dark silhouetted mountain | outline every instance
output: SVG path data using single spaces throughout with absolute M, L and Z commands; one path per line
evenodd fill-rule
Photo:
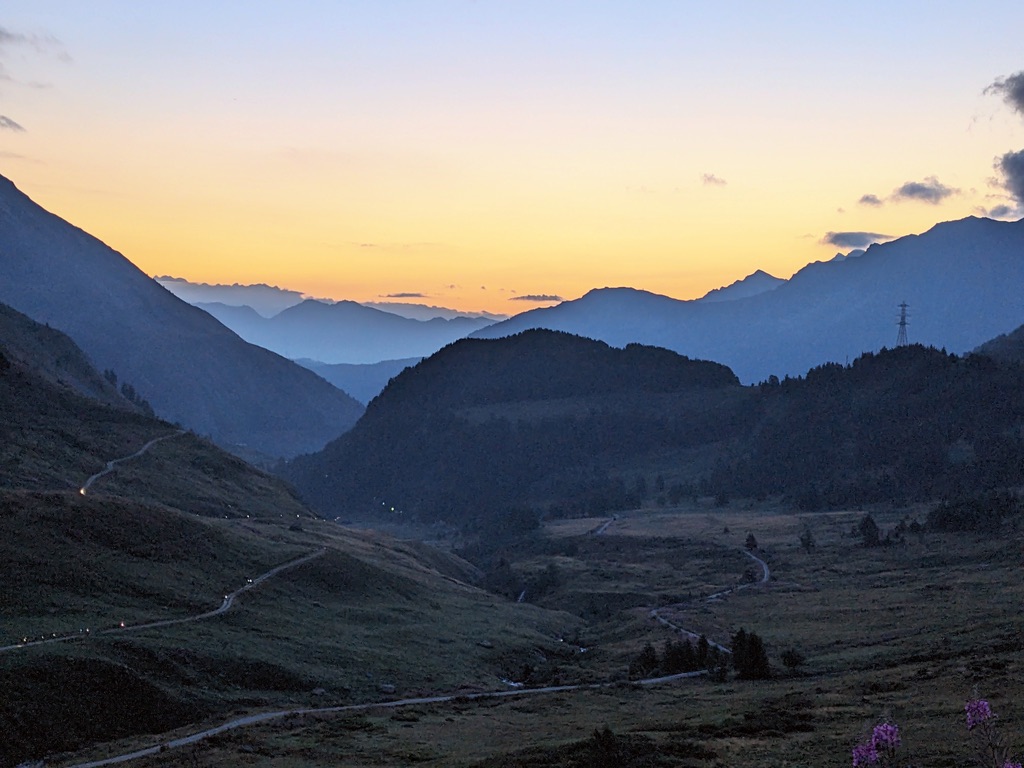
M 708 302 L 730 301 L 736 299 L 746 298 L 773 290 L 787 281 L 783 279 L 775 277 L 761 270 L 757 270 L 750 275 L 727 286 L 710 291 L 697 301 Z
M 758 386 L 742 387 L 724 365 L 689 360 L 667 350 L 631 345 L 621 349 L 561 333 L 535 330 L 496 340 L 464 339 L 396 376 L 353 429 L 318 453 L 294 459 L 286 472 L 305 499 L 326 514 L 378 519 L 401 515 L 485 528 L 500 519 L 528 523 L 531 515 L 589 515 L 632 507 L 660 496 L 660 504 L 703 494 L 721 499 L 781 497 L 808 510 L 958 497 L 1019 486 L 1024 480 L 1024 365 L 1001 363 L 980 355 L 961 357 L 917 344 L 863 355 L 847 366 L 830 363 L 811 369 L 804 378 L 770 379 Z
M 0 304 L 0 346 L 7 361 L 20 363 L 35 375 L 57 387 L 67 387 L 81 394 L 111 406 L 126 410 L 138 410 L 137 406 L 129 402 L 119 393 L 115 382 L 105 378 L 97 372 L 85 355 L 69 337 L 59 331 L 40 324 L 5 304 Z
M 1008 333 L 1001 335 L 984 343 L 977 348 L 976 352 L 1002 361 L 1024 363 L 1024 325 Z
M 86 353 L 97 370 L 111 370 L 153 406 L 158 415 L 213 438 L 218 444 L 248 455 L 285 456 L 316 449 L 351 426 L 361 413 L 360 405 L 316 375 L 275 354 L 246 343 L 206 313 L 179 300 L 106 245 L 36 205 L 7 179 L 0 178 L 0 299 L 35 320 L 65 332 Z
M 405 369 L 418 363 L 421 358 L 408 358 L 400 360 L 388 360 L 370 364 L 331 364 L 305 359 L 299 359 L 295 361 L 313 371 L 363 404 L 367 404 L 383 390 L 390 380 Z
M 266 319 L 249 308 L 212 304 L 198 305 L 248 341 L 292 359 L 310 359 L 328 363 L 348 363 L 361 364 L 429 355 L 447 344 L 491 324 L 490 319 L 459 317 L 451 319 L 436 318 L 424 321 L 410 319 L 348 301 L 329 303 L 313 300 L 307 300 Z
M 807 510 L 871 503 L 897 503 L 955 497 L 1021 485 L 1024 474 L 1024 365 L 999 362 L 981 355 L 960 357 L 917 344 L 863 355 L 847 366 L 831 363 L 811 369 L 804 378 L 762 383 L 757 428 L 743 441 L 742 451 L 720 463 L 707 486 L 718 494 L 753 495 L 784 494 Z
M 616 479 L 606 478 L 606 469 L 645 455 L 676 451 L 713 441 L 749 395 L 724 365 L 690 360 L 667 350 L 631 345 L 619 350 L 600 342 L 548 331 L 533 331 L 497 340 L 460 340 L 399 374 L 370 405 L 355 429 L 316 454 L 295 459 L 287 473 L 306 498 L 327 513 L 355 517 L 375 516 L 381 508 L 417 515 L 428 520 L 466 521 L 484 519 L 516 505 L 564 499 L 609 488 L 620 497 Z
M 961 353 L 1024 323 L 1024 305 L 1019 288 L 1024 284 L 1024 221 L 1008 222 L 969 218 L 937 225 L 924 234 L 870 246 L 861 256 L 810 264 L 775 289 L 728 302 L 684 301 L 626 288 L 594 290 L 577 300 L 527 312 L 472 334 L 476 337 L 493 338 L 533 328 L 550 328 L 599 339 L 618 347 L 633 342 L 662 346 L 694 358 L 716 360 L 731 367 L 744 382 L 757 382 L 772 375 L 797 375 L 825 361 L 846 362 L 866 351 L 876 351 L 897 341 L 898 304 L 905 301 L 910 307 L 909 340 Z

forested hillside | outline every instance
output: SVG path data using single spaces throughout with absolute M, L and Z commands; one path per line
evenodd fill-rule
M 329 514 L 366 517 L 391 508 L 429 520 L 471 521 L 502 513 L 521 504 L 546 504 L 587 497 L 603 509 L 623 503 L 626 489 L 610 470 L 649 452 L 686 450 L 716 441 L 731 423 L 750 411 L 744 404 L 750 394 L 725 366 L 692 360 L 665 350 L 632 345 L 623 349 L 557 332 L 532 331 L 502 340 L 460 340 L 394 378 L 353 430 L 320 453 L 295 460 L 287 473 L 307 498 Z
M 808 510 L 863 504 L 951 498 L 1020 485 L 1024 475 L 1024 366 L 979 355 L 960 357 L 917 345 L 863 355 L 848 366 L 827 363 L 801 378 L 771 379 L 752 387 L 741 387 L 727 367 L 690 360 L 665 350 L 635 345 L 622 349 L 556 332 L 532 331 L 502 340 L 464 340 L 396 376 L 354 429 L 316 455 L 301 457 L 288 467 L 289 476 L 307 500 L 329 515 L 368 518 L 399 515 L 484 527 L 494 520 L 592 514 L 649 503 L 672 503 L 685 496 L 713 496 L 722 504 L 735 497 L 778 497 Z

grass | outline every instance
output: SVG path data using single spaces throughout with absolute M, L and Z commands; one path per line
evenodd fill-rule
M 669 635 L 646 619 L 646 609 L 681 591 L 697 593 L 735 583 L 749 563 L 737 551 L 748 531 L 754 533 L 773 565 L 773 583 L 679 612 L 680 622 L 721 639 L 743 626 L 763 636 L 778 677 L 765 682 L 690 680 L 646 690 L 626 686 L 516 699 L 468 701 L 354 715 L 295 718 L 233 732 L 193 748 L 140 761 L 138 765 L 388 765 L 469 767 L 580 765 L 594 758 L 594 730 L 609 727 L 620 746 L 622 765 L 735 766 L 846 766 L 850 748 L 886 716 L 902 725 L 906 761 L 929 766 L 960 766 L 968 755 L 962 705 L 975 691 L 990 698 L 1015 755 L 1024 750 L 1021 604 L 1024 587 L 1017 575 L 1024 536 L 1012 529 L 1000 538 L 927 534 L 892 548 L 864 549 L 849 532 L 864 512 L 800 516 L 769 507 L 730 509 L 692 507 L 622 514 L 606 538 L 585 535 L 595 520 L 551 523 L 543 544 L 512 565 L 525 571 L 557 562 L 565 577 L 544 605 L 570 607 L 584 593 L 646 595 L 645 606 L 625 606 L 580 628 L 594 654 L 565 674 L 596 677 L 617 672 L 644 640 L 660 641 Z M 439 616 L 455 617 L 446 633 L 417 638 L 415 627 L 431 614 L 414 592 L 419 561 L 391 554 L 393 581 L 379 586 L 352 575 L 350 602 L 336 601 L 306 629 L 327 633 L 356 624 L 358 595 L 393 598 L 350 646 L 365 653 L 346 667 L 333 641 L 307 661 L 306 676 L 339 665 L 350 672 L 372 666 L 403 693 L 444 690 L 444 665 L 430 659 L 442 652 L 470 687 L 486 687 L 488 675 L 471 674 L 542 632 L 544 612 L 509 614 L 508 624 L 473 613 L 484 606 L 453 594 L 437 602 Z M 323 595 L 346 587 L 327 578 L 327 560 L 280 581 L 232 620 L 243 626 L 269 615 L 274 625 L 285 620 L 282 604 L 301 590 Z M 239 647 L 244 656 L 280 657 L 293 651 L 282 625 L 264 633 L 278 645 Z M 778 655 L 794 646 L 808 659 L 795 675 L 783 670 Z M 809 526 L 818 545 L 808 554 L 800 548 L 798 535 Z M 892 526 L 906 511 L 874 513 L 883 529 Z M 376 542 L 369 536 L 353 541 L 354 552 L 372 553 Z M 368 683 L 350 688 L 351 698 L 373 694 Z M 522 625 L 526 616 L 536 616 L 537 628 Z M 492 599 L 487 611 L 500 611 L 503 605 Z M 395 638 L 390 649 L 380 638 Z

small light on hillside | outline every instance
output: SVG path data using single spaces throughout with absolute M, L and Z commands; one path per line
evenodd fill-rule
M 80 495 L 84 495 L 83 496 L 86 494 L 86 490 L 83 486 L 83 488 L 80 488 Z

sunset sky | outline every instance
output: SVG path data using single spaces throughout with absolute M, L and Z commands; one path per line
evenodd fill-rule
M 605 286 L 632 286 L 680 298 L 693 298 L 762 268 L 780 277 L 858 244 L 857 233 L 896 236 L 923 231 L 939 221 L 994 212 L 1007 219 L 1021 216 L 997 159 L 1024 149 L 1024 116 L 1005 80 L 1024 69 L 1024 3 L 1014 2 L 596 2 L 523 1 L 187 2 L 5 0 L 0 11 L 0 171 L 40 204 L 105 241 L 150 275 L 172 275 L 198 282 L 275 284 L 321 297 L 370 301 L 391 297 L 464 309 L 512 313 Z

